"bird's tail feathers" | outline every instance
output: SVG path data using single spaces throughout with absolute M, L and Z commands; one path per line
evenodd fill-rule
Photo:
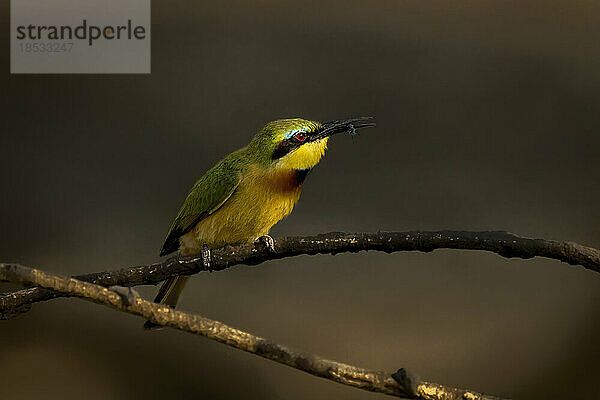
M 167 305 L 172 308 L 175 308 L 180 295 L 190 276 L 178 276 L 167 279 L 162 285 L 154 300 L 154 302 Z M 150 321 L 146 321 L 144 325 L 144 329 L 157 329 L 163 327 Z

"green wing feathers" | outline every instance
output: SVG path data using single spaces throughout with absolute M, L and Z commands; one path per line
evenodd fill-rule
M 160 253 L 161 256 L 171 253 L 179 249 L 179 238 L 188 232 L 200 221 L 221 207 L 229 198 L 233 194 L 239 183 L 240 172 L 244 164 L 243 162 L 244 148 L 231 154 L 206 173 L 201 179 L 196 182 L 187 197 L 172 225 L 170 229 Z

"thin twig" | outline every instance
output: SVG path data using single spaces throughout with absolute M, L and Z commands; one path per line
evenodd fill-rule
M 74 296 L 97 303 L 128 313 L 140 316 L 155 323 L 206 337 L 236 348 L 306 372 L 310 374 L 350 386 L 366 390 L 405 398 L 425 400 L 450 400 L 467 399 L 492 400 L 497 398 L 466 390 L 447 387 L 443 385 L 422 381 L 404 369 L 400 369 L 394 374 L 381 371 L 369 370 L 325 359 L 309 354 L 303 354 L 249 333 L 230 327 L 220 322 L 175 310 L 169 307 L 144 300 L 133 290 L 119 286 L 108 288 L 74 279 L 60 276 L 15 264 L 0 264 L 0 279 L 16 283 L 27 283 L 53 290 L 69 296 Z
M 280 238 L 275 240 L 276 253 L 272 253 L 262 243 L 227 246 L 211 251 L 210 271 L 222 270 L 238 264 L 256 265 L 265 261 L 301 255 L 330 254 L 368 250 L 383 251 L 389 253 L 400 251 L 417 251 L 428 252 L 438 249 L 480 250 L 493 252 L 503 257 L 518 257 L 526 259 L 538 256 L 559 260 L 574 265 L 580 265 L 596 272 L 600 272 L 600 250 L 569 242 L 526 238 L 502 231 L 469 232 L 465 231 L 437 231 L 431 232 L 412 231 L 406 232 L 350 233 L 335 232 L 313 236 Z M 124 286 L 132 286 L 148 284 L 156 284 L 172 276 L 193 274 L 208 270 L 199 256 L 174 258 L 155 264 L 124 268 L 119 270 L 75 276 L 77 279 L 105 286 L 119 285 Z M 37 287 L 22 290 L 0 296 L 0 319 L 8 319 L 29 309 L 31 304 L 66 295 L 50 290 Z

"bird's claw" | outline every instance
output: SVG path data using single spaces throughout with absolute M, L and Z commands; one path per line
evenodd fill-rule
M 202 247 L 201 254 L 202 262 L 205 268 L 209 271 L 211 271 L 211 254 L 210 250 L 207 245 L 203 245 Z
M 140 298 L 139 293 L 130 287 L 125 287 L 116 285 L 114 286 L 110 286 L 108 289 L 118 294 L 123 302 L 126 306 L 130 306 L 135 303 L 136 299 Z
M 269 235 L 265 235 L 256 239 L 255 243 L 261 243 L 266 247 L 269 252 L 273 254 L 276 253 L 274 242 L 274 239 Z
M 348 124 L 348 133 L 352 136 L 356 135 L 357 134 L 356 129 L 352 123 Z

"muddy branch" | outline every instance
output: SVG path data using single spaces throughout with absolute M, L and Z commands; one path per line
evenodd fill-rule
M 73 296 L 110 307 L 117 310 L 140 316 L 155 323 L 209 338 L 227 345 L 335 382 L 369 391 L 378 392 L 403 398 L 426 400 L 456 400 L 460 399 L 483 400 L 492 400 L 497 398 L 472 391 L 454 388 L 421 380 L 403 368 L 393 373 L 366 369 L 322 358 L 315 355 L 298 352 L 268 340 L 228 326 L 218 321 L 186 313 L 142 299 L 134 290 L 120 286 L 106 287 L 70 278 L 60 276 L 15 264 L 0 264 L 0 280 L 18 283 L 31 284 L 69 296 Z
M 348 233 L 335 232 L 313 236 L 280 238 L 275 240 L 276 253 L 271 253 L 263 243 L 228 246 L 211 251 L 210 265 L 204 265 L 201 257 L 175 257 L 156 264 L 129 267 L 116 270 L 75 276 L 76 279 L 107 287 L 115 285 L 130 286 L 156 284 L 170 277 L 178 275 L 189 275 L 208 270 L 217 271 L 237 265 L 256 265 L 266 261 L 302 255 L 331 254 L 374 250 L 389 253 L 401 251 L 417 251 L 428 252 L 439 249 L 479 250 L 493 252 L 503 257 L 517 257 L 521 258 L 544 257 L 558 260 L 573 265 L 579 265 L 596 272 L 600 272 L 600 250 L 569 242 L 527 238 L 500 231 L 471 232 L 465 231 L 437 231 L 431 232 L 411 231 L 406 232 Z M 59 297 L 69 296 L 70 294 L 39 287 L 33 287 L 11 293 L 0 295 L 0 319 L 8 319 L 28 310 L 31 304 Z

